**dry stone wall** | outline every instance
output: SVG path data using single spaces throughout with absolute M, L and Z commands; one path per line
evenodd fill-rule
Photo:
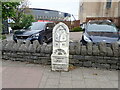
M 114 69 L 119 70 L 120 68 L 120 47 L 117 43 L 107 44 L 102 42 L 96 45 L 95 45 L 91 43 L 86 44 L 88 45 L 83 45 L 79 42 L 71 42 L 69 46 L 69 51 L 70 57 L 69 55 L 70 63 L 70 64 L 81 67 L 90 67 L 99 68 L 110 69 Z M 25 45 L 24 43 L 23 45 L 22 41 L 18 41 L 18 43 L 16 43 L 13 41 L 2 41 L 2 42 L 0 46 L 2 46 L 2 49 L 0 51 L 2 51 L 2 59 L 7 60 L 24 61 L 32 62 L 41 64 L 45 64 L 50 65 L 51 63 L 52 45 L 53 44 L 45 45 L 41 45 L 37 42 L 39 41 L 34 41 L 32 45 L 28 40 Z

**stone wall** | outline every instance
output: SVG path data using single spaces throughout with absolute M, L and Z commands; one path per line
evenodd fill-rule
M 119 70 L 120 68 L 120 47 L 117 43 L 113 43 L 109 45 L 105 43 L 102 42 L 96 45 L 92 44 L 93 43 L 89 43 L 86 45 L 82 45 L 81 43 L 77 42 L 71 42 L 70 45 L 69 49 L 70 57 L 69 55 L 70 60 L 70 64 L 81 67 L 90 67 L 99 68 L 110 69 L 114 69 Z M 2 50 L 1 48 L 2 54 L 2 58 L 5 60 L 25 61 L 37 63 L 42 64 L 46 64 L 50 65 L 51 63 L 52 45 L 53 44 L 47 45 L 41 45 L 36 41 L 33 42 L 33 44 L 29 44 L 31 43 L 28 41 L 24 44 L 20 41 L 18 41 L 18 43 L 13 42 L 15 41 L 3 41 L 1 47 L 2 45 Z

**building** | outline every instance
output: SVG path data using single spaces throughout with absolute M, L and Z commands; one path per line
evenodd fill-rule
M 69 21 L 69 20 L 71 16 L 69 13 L 62 12 L 54 10 L 45 9 L 33 8 L 29 8 L 25 10 L 26 15 L 27 14 L 30 14 L 34 16 L 36 20 L 45 20 L 58 21 Z
M 118 15 L 119 19 L 118 20 L 118 24 L 119 26 L 118 27 L 120 28 L 120 2 L 119 0 L 118 9 Z
M 81 22 L 81 23 L 86 22 L 87 17 L 88 18 L 92 18 L 107 17 L 114 17 L 115 19 L 119 17 L 120 17 L 120 1 L 119 3 L 120 0 L 100 0 L 102 1 L 98 0 L 95 0 L 90 2 L 89 0 L 82 0 L 84 1 L 80 2 L 79 9 L 79 18 Z

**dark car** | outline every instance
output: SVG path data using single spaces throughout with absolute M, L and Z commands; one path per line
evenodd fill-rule
M 22 29 L 24 30 L 22 30 L 16 31 L 13 36 L 13 39 L 16 43 L 18 39 L 19 40 L 24 40 L 22 41 L 26 42 L 26 40 L 30 40 L 32 44 L 34 40 L 38 40 L 40 44 L 43 44 L 45 42 L 46 43 L 50 41 L 51 41 L 52 37 L 52 33 L 53 27 L 56 25 L 52 22 L 35 22 L 33 23 L 32 24 L 27 30 Z
M 108 43 L 112 43 L 116 42 L 120 43 L 120 40 L 119 31 L 116 27 L 111 21 L 107 20 L 101 20 L 97 21 L 90 21 L 85 25 L 84 32 L 83 33 L 81 42 L 84 44 L 87 44 L 89 42 L 97 43 L 100 42 L 104 42 L 110 44 Z

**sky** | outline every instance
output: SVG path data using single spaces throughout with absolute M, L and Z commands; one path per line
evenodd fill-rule
M 78 19 L 79 4 L 79 0 L 29 0 L 30 5 L 28 6 L 31 8 L 38 8 L 45 9 L 58 10 L 59 11 L 68 13 L 73 14 L 76 20 Z

